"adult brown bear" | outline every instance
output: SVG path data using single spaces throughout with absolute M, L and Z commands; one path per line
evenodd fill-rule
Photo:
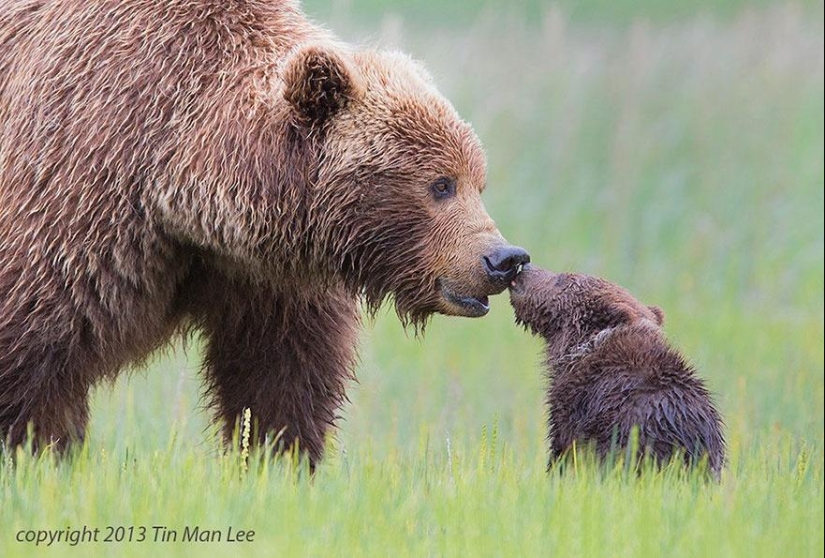
M 425 70 L 402 54 L 352 49 L 307 20 L 296 2 L 269 0 L 13 0 L 4 2 L 0 30 L 0 440 L 21 444 L 31 423 L 37 444 L 62 446 L 85 435 L 89 387 L 166 344 L 175 333 L 194 326 L 205 338 L 204 373 L 218 416 L 230 431 L 243 408 L 251 408 L 262 436 L 276 432 L 287 445 L 297 441 L 313 463 L 321 457 L 325 432 L 335 419 L 354 365 L 360 295 L 373 309 L 390 296 L 402 321 L 419 326 L 433 313 L 480 317 L 488 311 L 487 296 L 503 291 L 528 255 L 504 241 L 479 199 L 485 184 L 485 158 L 477 137 L 433 85 Z

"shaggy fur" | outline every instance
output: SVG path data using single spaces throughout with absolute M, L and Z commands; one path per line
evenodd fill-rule
M 628 445 L 633 427 L 638 427 L 639 455 L 649 454 L 659 462 L 666 461 L 677 451 L 683 452 L 687 463 L 696 463 L 706 456 L 710 470 L 717 479 L 724 462 L 725 447 L 721 420 L 702 381 L 678 353 L 667 345 L 661 331 L 664 316 L 660 308 L 643 305 L 622 288 L 595 277 L 571 274 L 556 274 L 535 268 L 526 268 L 513 283 L 510 294 L 517 321 L 545 340 L 550 383 L 546 401 L 549 409 L 550 464 L 559 459 L 574 443 L 593 444 L 600 455 Z
M 472 130 L 436 90 L 425 71 L 403 54 L 352 50 L 307 20 L 295 2 L 283 0 L 13 0 L 4 2 L 0 22 L 0 439 L 19 445 L 31 423 L 38 442 L 61 446 L 83 437 L 88 417 L 87 395 L 93 383 L 143 359 L 183 329 L 198 328 L 207 339 L 204 371 L 218 418 L 230 428 L 245 406 L 251 409 L 261 436 L 277 432 L 288 445 L 297 440 L 314 462 L 320 457 L 326 430 L 335 419 L 354 368 L 359 295 L 373 311 L 390 296 L 402 320 L 421 328 L 432 313 L 476 316 L 487 312 L 486 297 L 502 291 L 515 269 L 491 269 L 489 255 L 508 247 L 479 200 L 486 178 L 484 153 Z M 433 185 L 448 183 L 446 194 Z

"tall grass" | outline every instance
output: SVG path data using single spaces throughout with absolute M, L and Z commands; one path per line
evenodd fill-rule
M 245 471 L 235 453 L 205 455 L 184 447 L 165 447 L 118 459 L 103 449 L 81 451 L 68 466 L 47 457 L 34 461 L 21 451 L 14 466 L 6 462 L 0 482 L 3 556 L 45 554 L 47 549 L 13 541 L 20 529 L 100 528 L 98 543 L 56 544 L 47 550 L 62 556 L 112 554 L 137 557 L 160 551 L 164 556 L 236 553 L 249 556 L 294 555 L 494 555 L 539 556 L 551 551 L 566 556 L 718 556 L 815 556 L 822 547 L 822 456 L 793 452 L 786 443 L 763 448 L 742 467 L 730 471 L 719 486 L 674 466 L 636 476 L 620 466 L 604 470 L 585 458 L 564 470 L 547 473 L 531 459 L 510 450 L 503 439 L 482 438 L 448 452 L 441 439 L 410 458 L 392 452 L 380 460 L 367 452 L 335 453 L 310 481 L 307 469 L 254 452 Z M 145 542 L 102 542 L 110 527 L 147 527 Z M 223 531 L 221 542 L 198 543 L 182 541 L 184 527 Z M 226 543 L 227 528 L 256 532 L 252 543 Z M 155 526 L 177 531 L 177 542 L 155 540 Z
M 198 344 L 162 356 L 145 370 L 96 391 L 87 445 L 68 460 L 5 455 L 0 470 L 0 555 L 176 555 L 241 553 L 245 555 L 402 555 L 819 556 L 823 555 L 823 137 L 823 30 L 821 6 L 773 5 L 750 8 L 736 2 L 731 10 L 703 9 L 691 18 L 620 18 L 616 24 L 582 17 L 570 4 L 537 7 L 530 18 L 473 13 L 467 4 L 450 24 L 425 25 L 390 15 L 369 29 L 375 42 L 401 47 L 427 63 L 440 87 L 475 127 L 487 147 L 490 165 L 486 205 L 507 238 L 531 250 L 534 261 L 548 268 L 596 273 L 625 285 L 642 300 L 665 308 L 667 333 L 710 383 L 726 421 L 731 460 L 718 486 L 672 468 L 635 477 L 618 468 L 602 469 L 584 459 L 563 471 L 545 472 L 544 414 L 539 342 L 514 327 L 506 295 L 493 301 L 492 313 L 481 321 L 435 317 L 424 338 L 414 339 L 387 310 L 364 330 L 358 376 L 339 431 L 312 481 L 301 466 L 252 453 L 245 469 L 239 455 L 222 452 L 199 407 Z M 83 524 L 255 529 L 254 543 L 102 543 L 44 549 L 15 541 L 18 530 L 79 527 Z M 329 23 L 351 41 L 364 38 L 353 15 L 338 10 Z

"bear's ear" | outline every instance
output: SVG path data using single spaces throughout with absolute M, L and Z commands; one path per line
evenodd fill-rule
M 294 111 L 295 124 L 310 128 L 324 124 L 331 117 L 346 106 L 354 92 L 353 76 L 341 56 L 328 47 L 310 45 L 301 48 L 292 54 L 286 62 L 283 77 L 285 89 L 284 96 Z
M 651 305 L 647 307 L 654 315 L 656 319 L 656 324 L 661 327 L 664 323 L 665 316 L 663 311 L 660 307 Z
M 632 307 L 622 302 L 615 302 L 610 305 L 608 312 L 607 320 L 611 326 L 623 325 L 631 323 L 634 317 L 634 311 Z

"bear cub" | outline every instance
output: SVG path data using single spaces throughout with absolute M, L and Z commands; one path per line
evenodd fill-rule
M 602 459 L 612 451 L 626 450 L 634 427 L 638 429 L 638 458 L 648 455 L 658 463 L 666 463 L 678 450 L 688 465 L 707 459 L 708 470 L 718 480 L 725 458 L 725 444 L 722 431 L 723 423 L 702 381 L 679 353 L 668 345 L 661 330 L 664 318 L 661 309 L 640 303 L 621 287 L 599 278 L 580 274 L 554 273 L 528 265 L 511 284 L 510 295 L 517 323 L 543 338 L 546 344 L 546 361 L 550 383 L 547 395 L 550 454 L 549 465 L 555 463 L 573 444 L 591 446 Z

